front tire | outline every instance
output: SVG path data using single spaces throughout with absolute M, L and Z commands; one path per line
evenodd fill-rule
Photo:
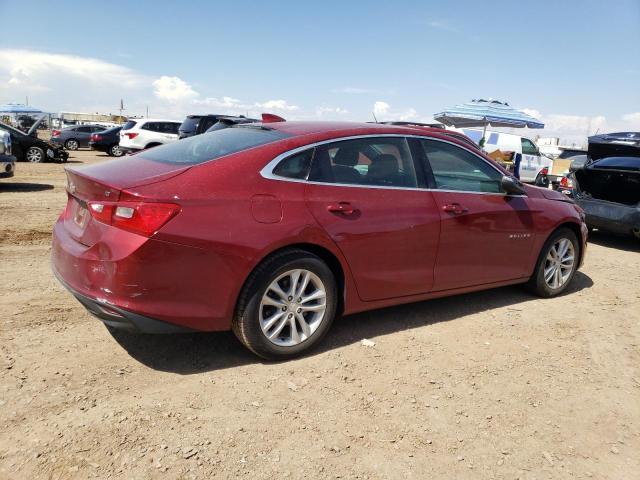
M 70 139 L 65 142 L 65 149 L 72 151 L 74 151 L 78 150 L 79 146 L 79 142 L 77 140 L 73 139 Z
M 32 146 L 27 149 L 25 156 L 26 160 L 32 163 L 42 163 L 45 159 L 45 155 L 44 150 L 38 147 Z
M 335 277 L 325 262 L 318 257 L 303 250 L 292 249 L 280 252 L 269 258 L 256 268 L 245 284 L 239 298 L 232 326 L 234 333 L 245 346 L 259 356 L 268 360 L 274 360 L 292 358 L 310 349 L 324 337 L 335 317 L 337 304 L 337 289 Z
M 555 231 L 545 243 L 541 250 L 534 273 L 527 284 L 528 289 L 541 297 L 546 298 L 556 296 L 564 292 L 569 285 L 577 269 L 580 253 L 580 245 L 574 232 L 570 228 L 562 227 Z

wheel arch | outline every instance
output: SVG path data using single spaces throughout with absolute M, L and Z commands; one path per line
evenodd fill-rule
M 584 254 L 584 243 L 586 242 L 586 238 L 584 238 L 582 230 L 580 225 L 575 222 L 570 221 L 566 221 L 556 226 L 549 236 L 559 229 L 565 227 L 563 228 L 568 228 L 573 231 L 577 238 L 579 242 L 579 257 L 578 266 L 582 265 L 583 258 Z
M 251 274 L 265 262 L 274 256 L 279 254 L 287 250 L 303 250 L 318 257 L 325 262 L 335 277 L 338 291 L 338 303 L 336 313 L 338 316 L 342 314 L 345 308 L 346 294 L 346 286 L 345 269 L 342 263 L 335 253 L 329 249 L 316 243 L 302 242 L 298 242 L 285 245 L 271 251 L 262 257 L 258 263 L 251 269 L 244 282 L 240 291 L 243 291 Z M 236 303 L 236 308 L 240 296 L 239 294 Z

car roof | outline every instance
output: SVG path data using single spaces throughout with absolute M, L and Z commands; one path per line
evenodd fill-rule
M 129 119 L 129 121 L 135 121 L 136 123 L 157 122 L 183 123 L 182 122 L 181 120 L 162 119 L 158 118 L 131 118 L 133 119 Z
M 282 122 L 262 122 L 245 124 L 244 128 L 261 127 L 272 129 L 295 136 L 345 131 L 355 134 L 392 134 L 415 135 L 432 133 L 449 135 L 454 136 L 463 134 L 442 129 L 412 125 L 393 125 L 378 123 L 352 122 L 326 121 L 284 121 Z

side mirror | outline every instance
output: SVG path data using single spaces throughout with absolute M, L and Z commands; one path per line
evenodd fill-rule
M 570 164 L 569 169 L 570 172 L 574 172 L 578 170 L 580 170 L 584 168 L 586 164 L 588 159 L 586 155 L 581 155 L 574 157 Z
M 506 175 L 504 175 L 501 180 L 501 186 L 503 191 L 509 195 L 526 195 L 526 191 L 523 185 L 520 181 L 513 177 Z

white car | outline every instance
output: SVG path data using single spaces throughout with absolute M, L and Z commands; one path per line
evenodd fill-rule
M 487 130 L 485 133 L 485 143 L 482 149 L 489 154 L 498 150 L 505 152 L 511 152 L 522 155 L 520 166 L 520 181 L 527 183 L 534 183 L 539 184 L 543 179 L 548 171 L 550 171 L 553 163 L 551 159 L 542 154 L 534 142 L 527 138 L 518 135 Z M 454 129 L 463 133 L 473 140 L 478 143 L 482 136 L 482 130 L 463 128 L 465 129 Z M 546 167 L 547 171 L 543 172 Z
M 178 129 L 182 122 L 178 121 L 161 119 L 131 119 L 126 122 L 120 132 L 120 141 L 119 146 L 121 151 L 128 152 L 133 152 L 149 148 L 160 145 L 174 142 L 178 140 Z

